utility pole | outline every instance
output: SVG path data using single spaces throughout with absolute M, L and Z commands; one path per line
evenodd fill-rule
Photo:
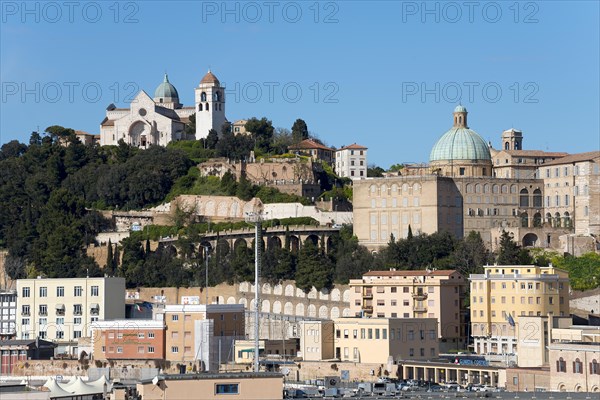
M 210 247 L 208 246 L 202 245 L 205 251 L 204 250 L 205 268 L 205 296 L 206 298 L 205 303 L 207 307 L 209 303 L 208 288 L 209 284 L 208 283 L 208 275 L 209 257 L 209 253 Z
M 246 222 L 253 224 L 255 228 L 255 305 L 254 316 L 255 320 L 254 333 L 254 372 L 259 372 L 259 320 L 260 300 L 259 296 L 260 284 L 261 250 L 262 240 L 262 222 L 264 218 L 264 214 L 260 211 L 246 213 Z

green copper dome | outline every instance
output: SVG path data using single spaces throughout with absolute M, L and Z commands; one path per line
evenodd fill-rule
M 167 73 L 165 74 L 163 82 L 156 89 L 154 94 L 154 98 L 169 98 L 178 99 L 178 93 L 175 87 L 169 82 Z
M 453 127 L 444 134 L 437 142 L 432 149 L 430 156 L 430 162 L 435 161 L 472 160 L 492 160 L 488 146 L 482 137 L 473 130 L 463 127 Z
M 458 105 L 454 110 L 455 114 L 457 112 L 467 112 L 466 108 L 464 106 L 460 105 Z

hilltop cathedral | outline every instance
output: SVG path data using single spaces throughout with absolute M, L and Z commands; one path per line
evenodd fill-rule
M 100 145 L 116 145 L 121 138 L 127 144 L 145 149 L 150 145 L 166 146 L 170 141 L 189 140 L 198 140 L 202 138 L 206 138 L 210 130 L 214 129 L 220 134 L 224 124 L 228 123 L 225 114 L 225 89 L 220 83 L 217 77 L 209 70 L 195 89 L 195 106 L 185 107 L 179 102 L 179 96 L 175 87 L 170 83 L 165 73 L 163 82 L 156 88 L 153 99 L 143 90 L 138 93 L 131 103 L 129 108 L 117 108 L 113 103 L 106 108 L 106 116 L 100 126 Z M 195 135 L 185 134 L 185 127 L 195 113 L 196 127 Z

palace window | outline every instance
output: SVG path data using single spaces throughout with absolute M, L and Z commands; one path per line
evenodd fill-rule
M 566 372 L 566 362 L 561 356 L 556 362 L 556 371 L 559 372 Z

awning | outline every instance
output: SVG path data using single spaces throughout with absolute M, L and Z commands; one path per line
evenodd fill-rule
M 245 349 L 241 350 L 241 353 L 253 353 L 254 351 L 254 349 Z
M 91 303 L 90 308 L 93 309 L 99 309 L 99 305 L 96 303 Z
M 56 309 L 59 310 L 63 310 L 65 309 L 65 305 L 63 304 L 56 304 Z

